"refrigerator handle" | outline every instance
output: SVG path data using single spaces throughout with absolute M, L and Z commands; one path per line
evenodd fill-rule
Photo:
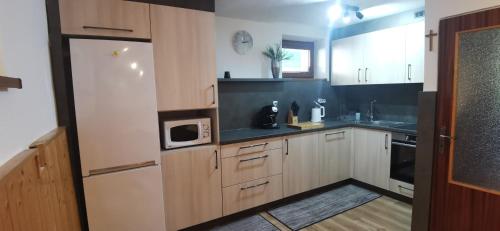
M 124 171 L 129 170 L 146 167 L 155 166 L 157 162 L 153 161 L 149 161 L 147 162 L 139 163 L 135 164 L 125 165 L 107 168 L 91 170 L 89 172 L 89 176 L 105 174 L 111 173 Z

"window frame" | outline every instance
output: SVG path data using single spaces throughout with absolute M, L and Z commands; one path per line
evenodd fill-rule
M 295 73 L 288 72 L 284 72 L 283 70 L 282 74 L 283 78 L 302 78 L 313 79 L 314 77 L 314 69 L 315 65 L 314 52 L 315 49 L 313 41 L 309 42 L 304 41 L 286 40 L 282 40 L 282 48 L 294 49 L 309 50 L 310 58 L 310 64 L 309 71 L 307 72 L 293 72 Z

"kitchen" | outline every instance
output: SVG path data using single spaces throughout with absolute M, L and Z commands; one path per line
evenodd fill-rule
M 421 0 L 337 0 L 329 1 L 285 0 L 275 1 L 218 0 L 196 1 L 146 0 L 135 1 L 113 0 L 45 0 L 46 15 L 34 15 L 46 19 L 47 31 L 40 32 L 48 38 L 47 63 L 53 85 L 55 130 L 29 145 L 29 149 L 0 166 L 0 230 L 344 230 L 426 230 L 448 224 L 436 222 L 436 208 L 430 205 L 449 206 L 447 200 L 436 201 L 436 196 L 448 191 L 432 182 L 442 183 L 444 156 L 435 154 L 450 151 L 450 162 L 468 160 L 467 144 L 455 144 L 459 134 L 470 134 L 468 123 L 454 124 L 462 114 L 452 114 L 452 130 L 441 124 L 435 133 L 443 108 L 451 97 L 428 90 L 427 56 L 436 50 L 436 33 L 428 28 L 428 2 Z M 448 184 L 495 193 L 495 183 L 483 181 L 477 186 L 475 174 L 452 171 L 465 171 L 462 165 L 452 165 Z M 31 89 L 29 79 L 8 77 L 0 61 L 0 93 L 7 94 Z M 464 106 L 469 98 L 459 94 L 454 96 Z M 438 86 L 447 94 L 452 92 L 446 82 Z M 469 89 L 458 84 L 453 89 L 465 92 Z M 18 166 L 23 163 L 35 165 L 34 169 Z M 460 54 L 476 50 L 463 48 Z

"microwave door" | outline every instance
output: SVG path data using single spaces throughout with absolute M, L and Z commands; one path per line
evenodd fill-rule
M 197 123 L 180 125 L 169 128 L 165 135 L 166 135 L 167 147 L 178 147 L 194 145 L 198 143 L 201 138 L 202 132 L 202 122 Z

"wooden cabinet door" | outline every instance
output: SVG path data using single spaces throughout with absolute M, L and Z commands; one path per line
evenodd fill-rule
M 406 82 L 411 83 L 424 83 L 424 64 L 425 42 L 425 21 L 416 23 L 407 25 L 405 28 L 406 42 L 406 68 L 405 72 Z
M 151 38 L 149 13 L 149 4 L 120 0 L 59 0 L 59 4 L 61 24 L 61 29 L 63 34 L 81 35 L 91 35 L 102 36 L 119 37 L 138 38 L 147 39 Z
M 222 198 L 220 157 L 217 146 L 213 145 L 190 148 L 162 152 L 162 165 L 163 179 L 167 231 L 177 230 L 218 218 L 222 216 Z
M 363 64 L 363 51 L 364 35 L 355 36 L 346 38 L 332 41 L 332 79 L 331 83 L 333 86 L 344 85 L 353 85 L 361 83 L 363 76 L 364 71 Z
M 212 108 L 217 107 L 217 88 L 215 64 L 215 13 L 157 5 L 151 5 L 151 18 L 152 38 L 154 49 L 156 84 L 157 88 L 158 110 L 163 111 L 198 109 Z
M 351 161 L 351 135 L 352 137 L 351 129 L 344 129 L 342 130 L 335 130 L 326 132 L 319 134 L 319 138 L 320 156 L 319 160 L 320 174 L 320 185 L 323 186 L 331 184 L 351 178 L 352 174 Z
M 318 138 L 318 133 L 309 134 L 289 137 L 285 140 L 283 173 L 284 185 L 284 195 L 285 197 L 293 195 L 319 187 L 319 165 Z
M 385 189 L 389 189 L 390 163 L 391 133 L 364 129 L 354 129 L 353 138 L 354 142 L 353 146 L 354 160 L 354 179 Z
M 365 42 L 364 57 L 365 70 L 362 81 L 365 84 L 380 84 L 403 83 L 405 82 L 404 76 L 405 70 L 405 31 L 404 27 L 396 27 L 394 28 L 377 31 L 366 34 Z

